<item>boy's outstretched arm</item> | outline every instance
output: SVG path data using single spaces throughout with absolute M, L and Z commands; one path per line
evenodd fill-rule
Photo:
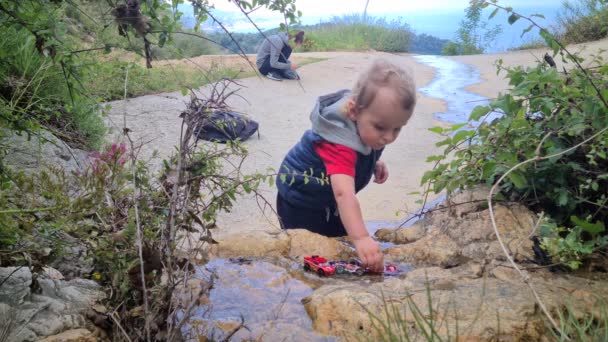
M 382 272 L 384 268 L 384 264 L 383 255 L 380 251 L 379 244 L 370 237 L 363 220 L 360 206 L 355 193 L 354 177 L 342 174 L 335 174 L 330 176 L 332 190 L 338 206 L 340 217 L 349 237 L 355 246 L 357 253 L 363 264 L 375 272 Z

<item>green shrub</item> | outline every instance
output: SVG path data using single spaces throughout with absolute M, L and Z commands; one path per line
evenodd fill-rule
M 499 62 L 499 71 L 504 71 L 511 87 L 511 91 L 500 95 L 487 106 L 477 106 L 471 114 L 469 124 L 475 127 L 475 122 L 491 112 L 502 113 L 499 119 L 482 123 L 475 129 L 466 129 L 463 123 L 448 129 L 436 127 L 431 130 L 446 137 L 437 146 L 445 146 L 444 154 L 429 157 L 428 161 L 436 163 L 436 167 L 425 174 L 422 180 L 435 194 L 445 190 L 449 193 L 480 183 L 493 184 L 503 175 L 507 176 L 499 187 L 501 198 L 520 202 L 537 212 L 544 212 L 550 217 L 541 230 L 544 248 L 558 261 L 576 268 L 586 256 L 608 245 L 608 238 L 605 225 L 608 220 L 608 119 L 608 69 L 601 57 L 596 57 L 590 64 L 598 67 L 590 71 L 575 68 L 566 76 L 542 62 L 533 68 L 505 67 Z M 541 31 L 546 43 L 551 46 L 556 54 L 561 50 L 548 31 Z M 579 56 L 565 54 L 567 62 L 582 61 Z M 556 155 L 550 158 L 539 157 Z
M 558 32 L 562 35 L 564 40 L 569 43 L 579 43 L 602 39 L 608 35 L 608 6 L 605 2 L 598 0 L 579 0 L 575 2 L 567 1 L 564 2 L 562 11 L 558 17 Z

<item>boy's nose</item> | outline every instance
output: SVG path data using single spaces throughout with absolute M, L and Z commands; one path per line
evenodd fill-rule
M 385 141 L 385 145 L 388 144 L 392 143 L 396 138 L 397 134 L 393 132 L 389 132 L 384 134 L 383 139 Z

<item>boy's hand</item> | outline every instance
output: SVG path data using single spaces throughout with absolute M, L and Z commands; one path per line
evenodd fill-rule
M 383 255 L 380 251 L 379 244 L 369 236 L 368 236 L 355 240 L 353 240 L 358 256 L 364 266 L 368 267 L 371 271 L 379 273 L 384 271 L 384 262 Z
M 296 69 L 299 67 L 296 63 L 292 62 L 291 63 L 291 69 L 295 70 Z
M 389 172 L 388 174 L 388 169 L 386 165 L 382 160 L 378 160 L 376 163 L 374 171 L 374 182 L 379 184 L 383 184 L 388 178 Z

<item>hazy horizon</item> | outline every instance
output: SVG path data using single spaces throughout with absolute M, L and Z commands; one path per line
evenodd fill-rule
M 399 19 L 403 22 L 407 23 L 416 34 L 425 34 L 444 39 L 453 40 L 460 25 L 465 15 L 466 6 L 461 9 L 452 8 L 448 9 L 410 10 L 402 12 L 397 11 L 389 13 L 375 11 L 370 13 L 368 10 L 368 15 L 376 19 L 384 18 L 388 21 Z M 534 30 L 528 33 L 521 39 L 521 34 L 530 24 L 521 19 L 513 25 L 509 25 L 507 21 L 508 14 L 501 10 L 493 19 L 488 21 L 490 27 L 501 25 L 504 32 L 498 36 L 495 43 L 487 49 L 487 52 L 500 52 L 538 38 L 538 31 Z M 561 7 L 561 3 L 557 1 L 550 3 L 543 3 L 542 7 L 537 4 L 530 6 L 521 6 L 513 9 L 522 15 L 543 14 L 546 19 L 534 18 L 540 25 L 548 28 L 556 22 L 557 15 Z M 250 33 L 256 32 L 256 28 L 241 13 L 216 9 L 212 12 L 224 25 L 234 32 Z M 303 14 L 301 21 L 302 25 L 313 25 L 329 21 L 334 17 L 341 17 L 354 14 L 361 15 L 362 12 L 342 12 L 338 14 L 312 15 Z M 278 27 L 283 20 L 274 13 L 270 15 L 251 16 L 261 30 L 266 30 Z M 180 11 L 184 12 L 183 22 L 186 27 L 193 27 L 193 21 L 191 7 L 185 6 L 180 7 Z M 220 28 L 216 25 L 203 24 L 203 30 L 208 31 Z M 486 21 L 491 11 L 487 9 L 483 13 L 482 18 Z

